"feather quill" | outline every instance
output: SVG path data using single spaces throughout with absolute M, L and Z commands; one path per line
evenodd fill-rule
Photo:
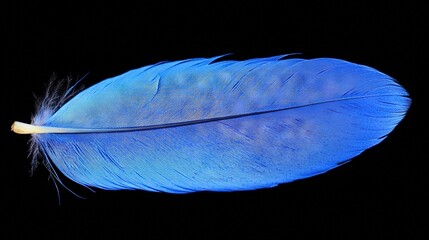
M 284 55 L 240 61 L 214 61 L 219 57 L 192 59 L 160 63 L 136 69 L 103 81 L 81 92 L 62 105 L 49 103 L 41 106 L 30 124 L 15 122 L 11 129 L 18 133 L 31 133 L 35 149 L 67 177 L 81 185 L 111 190 L 136 189 L 174 193 L 183 193 L 199 191 L 229 191 L 250 190 L 270 187 L 323 173 L 354 157 L 383 140 L 405 116 L 411 102 L 406 91 L 392 78 L 372 68 L 342 60 L 329 58 L 309 59 L 283 59 Z

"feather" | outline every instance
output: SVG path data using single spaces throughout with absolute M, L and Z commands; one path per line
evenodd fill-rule
M 15 122 L 11 129 L 18 133 L 31 133 L 36 149 L 65 176 L 81 185 L 109 190 L 136 189 L 174 193 L 183 193 L 199 191 L 234 191 L 266 188 L 323 173 L 358 155 L 365 150 L 381 142 L 405 116 L 411 102 L 406 91 L 392 78 L 372 68 L 338 59 L 322 58 L 305 60 L 296 58 L 286 59 L 281 56 L 240 61 L 214 61 L 219 57 L 192 59 L 159 63 L 133 70 L 94 85 L 76 95 L 61 106 L 50 101 L 40 107 L 31 124 Z

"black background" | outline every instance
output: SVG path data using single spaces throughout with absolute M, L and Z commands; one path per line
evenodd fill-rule
M 298 2 L 244 1 L 240 4 L 200 2 L 165 3 L 161 1 L 140 1 L 139 5 L 119 1 L 107 1 L 94 4 L 57 1 L 61 3 L 44 6 L 39 3 L 17 3 L 6 6 L 1 2 L 1 118 L 1 195 L 0 212 L 2 220 L 0 235 L 2 239 L 22 238 L 89 238 L 95 234 L 96 238 L 113 237 L 162 237 L 230 238 L 234 235 L 281 239 L 305 239 L 309 237 L 341 239 L 359 238 L 390 239 L 428 239 L 423 220 L 428 220 L 427 202 L 423 198 L 428 191 L 427 176 L 427 155 L 423 154 L 427 134 L 427 117 L 422 114 L 427 79 L 427 43 L 428 19 L 423 5 L 393 1 L 383 4 L 311 2 Z M 10 126 L 14 120 L 29 122 L 34 109 L 34 95 L 42 95 L 51 75 L 80 77 L 89 73 L 82 83 L 87 86 L 135 68 L 161 61 L 213 56 L 234 53 L 226 58 L 240 60 L 296 52 L 302 53 L 301 58 L 334 57 L 371 66 L 396 78 L 412 96 L 413 103 L 406 117 L 385 141 L 363 153 L 351 162 L 322 175 L 269 189 L 242 192 L 224 193 L 205 192 L 180 195 L 139 191 L 108 191 L 98 190 L 94 193 L 65 179 L 66 186 L 87 199 L 79 199 L 60 186 L 61 205 L 58 202 L 57 191 L 45 168 L 39 168 L 33 176 L 29 177 L 30 161 L 27 157 L 27 136 L 10 133 Z

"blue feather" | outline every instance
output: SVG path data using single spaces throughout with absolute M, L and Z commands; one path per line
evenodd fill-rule
M 57 110 L 43 106 L 32 122 L 39 129 L 46 129 L 45 133 L 36 131 L 31 135 L 37 147 L 65 176 L 82 185 L 110 190 L 137 189 L 175 193 L 183 193 L 199 191 L 227 191 L 250 190 L 270 187 L 323 173 L 354 157 L 383 140 L 404 117 L 410 103 L 407 92 L 392 78 L 372 68 L 337 59 L 325 58 L 307 60 L 301 59 L 291 59 L 281 60 L 282 56 L 241 61 L 214 61 L 219 57 L 193 59 L 161 63 L 140 68 L 103 81 L 79 93 Z M 18 133 L 19 122 L 14 127 Z

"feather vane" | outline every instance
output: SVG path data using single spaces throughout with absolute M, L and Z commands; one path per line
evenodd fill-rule
M 338 59 L 324 58 L 306 60 L 297 58 L 285 59 L 281 56 L 240 61 L 214 61 L 219 57 L 166 62 L 143 67 L 103 81 L 77 94 L 57 110 L 42 108 L 36 115 L 36 120 L 30 127 L 16 121 L 12 129 L 20 133 L 31 132 L 33 139 L 45 157 L 68 178 L 82 185 L 110 190 L 137 189 L 175 193 L 183 193 L 199 191 L 235 191 L 265 188 L 323 173 L 354 157 L 383 140 L 404 117 L 410 104 L 407 92 L 392 78 L 372 68 Z

